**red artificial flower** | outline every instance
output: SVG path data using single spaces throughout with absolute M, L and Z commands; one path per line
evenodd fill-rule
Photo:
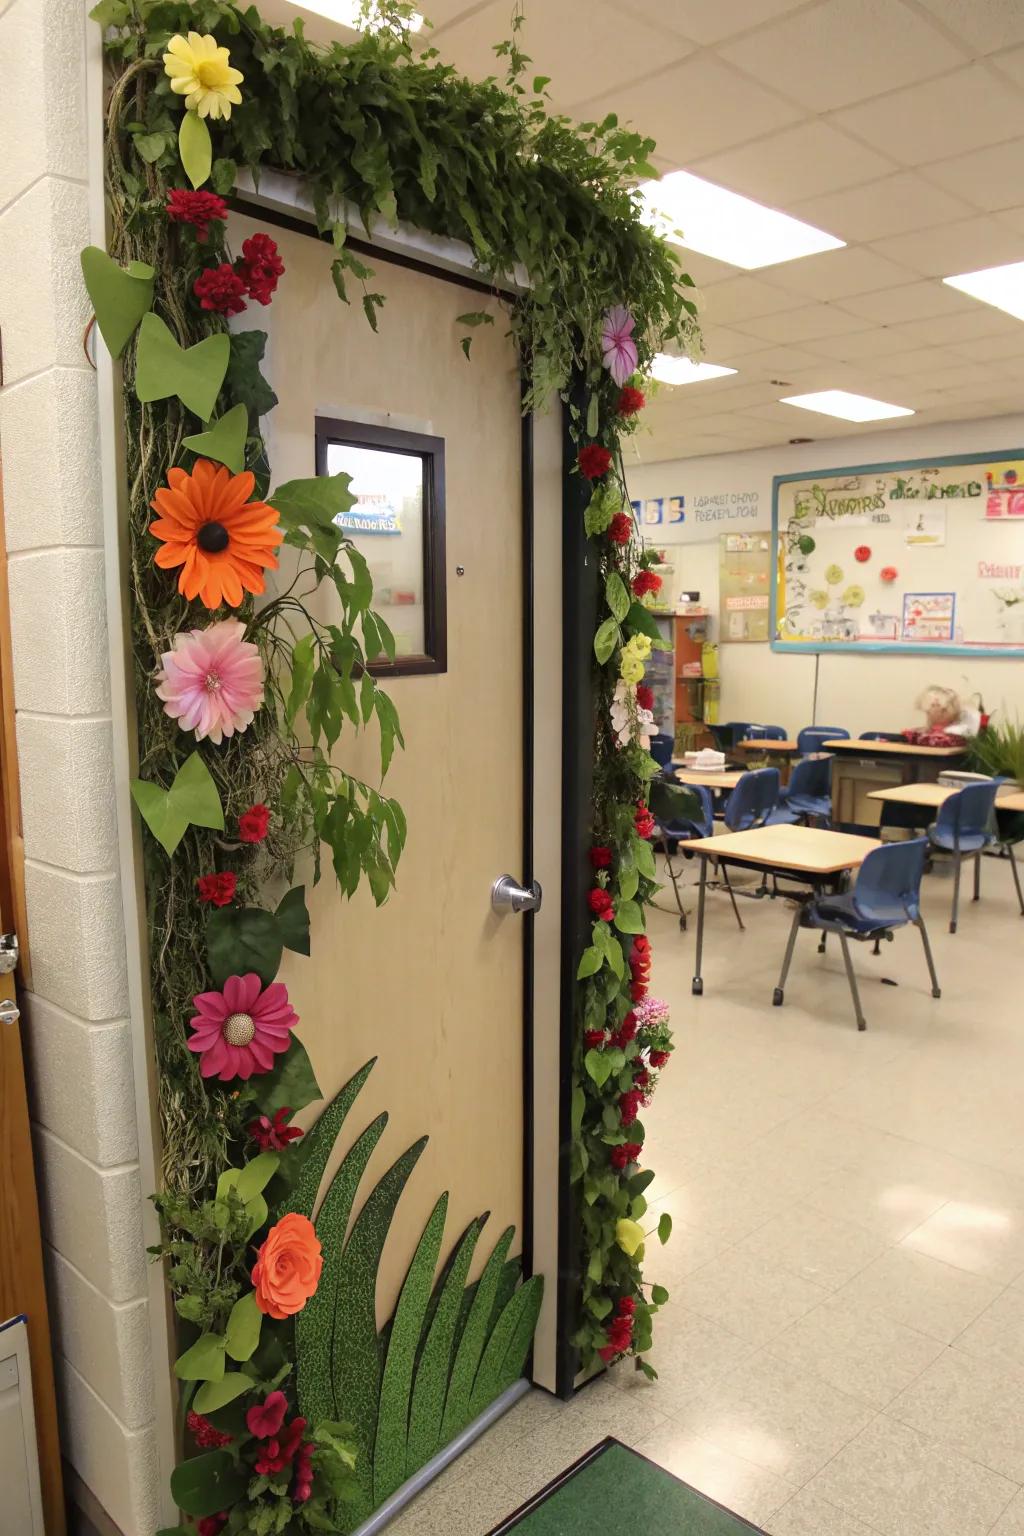
M 618 1102 L 622 1124 L 626 1126 L 634 1123 L 636 1119 L 643 1100 L 643 1093 L 636 1089 L 631 1089 L 621 1095 Z
M 241 841 L 255 844 L 263 841 L 268 834 L 270 815 L 268 807 L 262 803 L 256 803 L 238 818 L 238 834 Z
M 267 306 L 285 269 L 276 242 L 265 233 L 257 233 L 244 241 L 242 247 L 242 257 L 236 264 L 236 272 L 245 284 L 250 298 Z
M 171 189 L 165 211 L 170 221 L 190 225 L 195 228 L 197 240 L 201 243 L 207 242 L 210 222 L 225 221 L 227 217 L 227 207 L 223 199 L 214 193 L 200 190 Z
M 635 829 L 639 837 L 646 840 L 652 836 L 656 829 L 655 819 L 644 802 L 639 802 L 636 809 L 635 820 Z
M 634 1076 L 634 1085 L 639 1088 L 645 1089 L 649 1087 L 650 1083 L 650 1074 L 646 1068 L 641 1068 Z
M 594 1049 L 601 1048 L 605 1041 L 605 1032 L 602 1030 L 587 1030 L 584 1035 L 584 1040 L 588 1049 Z
M 245 310 L 246 283 L 227 262 L 214 267 L 206 268 L 193 282 L 193 291 L 203 310 L 219 313 L 229 316 L 239 314 Z
M 641 683 L 636 686 L 636 700 L 639 708 L 653 711 L 654 707 L 654 694 L 652 689 L 649 685 Z
M 634 979 L 630 987 L 630 997 L 633 1002 L 637 1002 L 641 1001 L 646 997 L 649 985 L 647 981 L 642 979 L 637 979 L 634 972 Z
M 611 922 L 614 916 L 614 904 L 608 891 L 600 887 L 594 887 L 588 894 L 588 903 L 591 911 L 599 921 Z
M 622 388 L 616 406 L 617 414 L 626 419 L 637 414 L 645 407 L 645 397 L 642 391 L 627 385 Z
M 633 1316 L 635 1312 L 635 1298 L 627 1296 L 620 1299 L 617 1305 L 617 1310 L 620 1315 L 627 1316 Z
M 291 1497 L 294 1503 L 299 1504 L 306 1502 L 311 1497 L 313 1472 L 312 1466 L 313 1448 L 312 1442 L 303 1442 L 300 1446 L 295 1459 L 295 1482 Z
M 260 1475 L 275 1476 L 294 1460 L 298 1451 L 307 1422 L 306 1418 L 296 1417 L 278 1438 L 273 1438 L 267 1441 L 260 1457 L 255 1464 L 255 1469 Z
M 636 1161 L 642 1150 L 642 1144 L 627 1142 L 611 1148 L 610 1159 L 611 1163 L 614 1168 L 621 1171 L 631 1163 Z
M 646 935 L 638 935 L 634 940 L 629 959 L 632 982 L 630 992 L 633 1002 L 641 1001 L 646 995 L 648 990 L 651 961 L 650 942 Z
M 591 848 L 589 855 L 591 864 L 594 869 L 601 869 L 610 867 L 612 860 L 612 850 L 606 846 L 599 845 Z
M 216 1429 L 208 1419 L 192 1410 L 187 1413 L 187 1428 L 194 1438 L 197 1446 L 202 1449 L 219 1449 L 231 1443 L 233 1437 Z
M 624 512 L 617 512 L 613 517 L 609 526 L 608 535 L 611 541 L 620 545 L 625 545 L 629 543 L 632 535 L 634 525 L 631 516 Z
M 279 1434 L 287 1412 L 287 1400 L 284 1393 L 277 1389 L 268 1395 L 262 1404 L 255 1404 L 248 1409 L 245 1422 L 251 1434 L 261 1440 L 272 1440 Z
M 642 569 L 633 579 L 631 585 L 633 593 L 637 598 L 641 598 L 648 594 L 657 594 L 662 586 L 662 578 L 656 573 L 648 569 Z
M 278 1151 L 283 1150 L 292 1142 L 302 1137 L 304 1133 L 302 1129 L 285 1123 L 292 1112 L 291 1107 L 282 1107 L 277 1110 L 272 1120 L 265 1114 L 250 1122 L 247 1128 L 247 1135 L 257 1143 L 263 1151 L 272 1150 Z
M 633 1040 L 637 1031 L 637 1022 L 635 1012 L 630 1010 L 625 1016 L 619 1028 L 614 1035 L 614 1044 L 621 1049 Z
M 234 899 L 237 883 L 237 876 L 231 872 L 219 872 L 205 875 L 197 878 L 197 891 L 200 902 L 213 904 L 218 907 L 224 907 Z
M 595 443 L 590 443 L 580 449 L 578 455 L 578 466 L 583 476 L 590 480 L 601 478 L 609 471 L 612 463 L 612 453 L 607 448 Z
M 200 1518 L 197 1522 L 197 1536 L 218 1536 L 228 1522 L 229 1512 L 225 1511 L 220 1513 Z
M 656 1069 L 664 1067 L 670 1058 L 670 1052 L 661 1050 L 654 1050 L 652 1049 L 649 1054 L 650 1065 Z

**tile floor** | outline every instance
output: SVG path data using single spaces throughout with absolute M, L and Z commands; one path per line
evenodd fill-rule
M 671 1002 L 678 1050 L 647 1116 L 651 1214 L 673 1213 L 674 1235 L 665 1250 L 649 1251 L 647 1274 L 672 1292 L 656 1327 L 656 1385 L 621 1365 L 565 1405 L 534 1391 L 391 1525 L 393 1536 L 479 1536 L 609 1432 L 776 1536 L 1024 1536 L 1024 1029 L 1020 1018 L 1023 932 L 1006 865 L 985 860 L 982 903 L 964 905 L 958 935 L 947 933 L 949 884 L 938 874 L 926 882 L 926 910 L 944 997 L 932 1000 L 917 934 L 905 931 L 875 959 L 866 945 L 854 950 L 869 1032 L 856 1033 L 839 954 L 817 955 L 814 936 L 802 933 L 782 1010 L 769 1006 L 790 920 L 784 902 L 742 901 L 746 933 L 738 934 L 726 897 L 710 896 L 702 999 L 689 994 L 695 942 L 669 912 L 652 915 L 656 991 Z

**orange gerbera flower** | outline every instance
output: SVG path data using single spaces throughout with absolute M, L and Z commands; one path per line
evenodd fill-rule
M 277 525 L 278 511 L 261 501 L 249 501 L 255 482 L 252 472 L 233 474 L 224 466 L 199 458 L 191 474 L 178 467 L 168 470 L 169 488 L 159 488 L 151 505 L 161 515 L 150 526 L 150 532 L 163 543 L 154 556 L 157 566 L 167 569 L 182 566 L 178 589 L 189 601 L 199 596 L 208 609 L 215 609 L 223 603 L 238 607 L 245 591 L 260 595 L 265 590 L 264 569 L 276 569 L 279 563 L 274 553 L 285 537 Z

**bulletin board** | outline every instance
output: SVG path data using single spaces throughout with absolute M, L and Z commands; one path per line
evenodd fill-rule
M 1024 655 L 1024 449 L 776 476 L 773 482 L 771 644 L 778 651 L 893 651 L 912 653 Z

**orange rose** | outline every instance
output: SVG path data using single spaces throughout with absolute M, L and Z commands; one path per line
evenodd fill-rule
M 259 1250 L 252 1274 L 257 1306 L 261 1312 L 280 1321 L 299 1312 L 317 1289 L 323 1263 L 320 1244 L 311 1221 L 303 1214 L 289 1213 L 273 1226 Z

